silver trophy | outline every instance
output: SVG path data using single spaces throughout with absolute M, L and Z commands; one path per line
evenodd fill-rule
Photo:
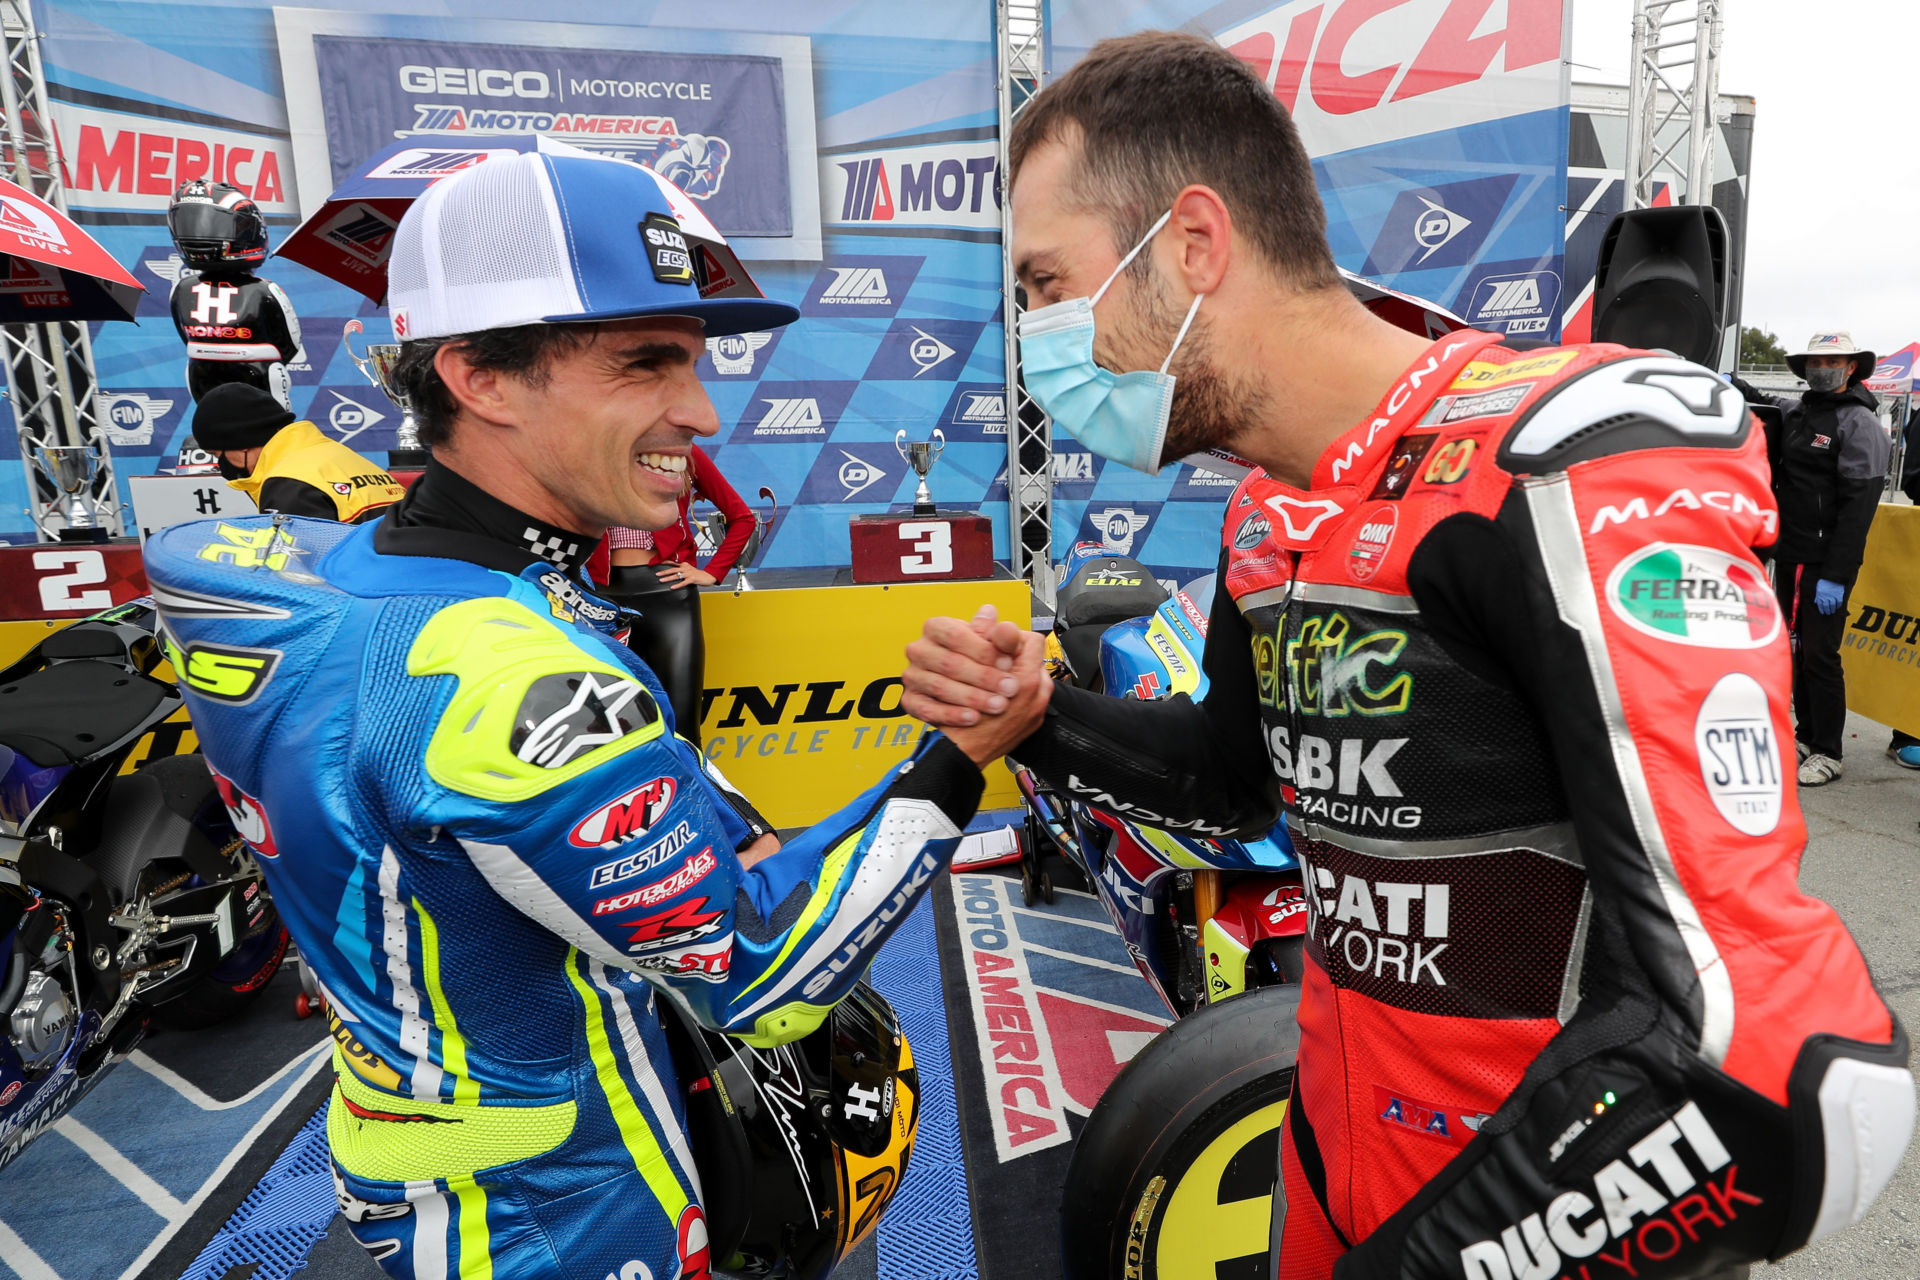
M 897 430 L 895 440 L 896 450 L 920 478 L 915 495 L 914 515 L 928 516 L 937 514 L 927 482 L 927 476 L 944 449 L 945 441 L 943 432 L 936 428 L 930 441 L 906 442 L 906 429 Z
M 49 515 L 56 511 L 65 524 L 59 538 L 68 541 L 96 540 L 104 536 L 91 501 L 91 489 L 101 458 L 93 448 L 85 446 L 50 446 L 42 443 L 23 430 L 22 443 L 30 449 L 43 473 L 52 480 L 63 496 L 50 505 Z
M 420 444 L 417 426 L 409 401 L 397 388 L 392 375 L 402 350 L 399 343 L 366 344 L 364 356 L 354 350 L 353 337 L 365 331 L 362 321 L 356 318 L 348 321 L 343 329 L 343 345 L 350 358 L 368 381 L 379 388 L 402 411 L 402 420 L 396 432 L 395 448 L 391 451 L 389 465 L 396 468 L 424 467 L 429 454 Z

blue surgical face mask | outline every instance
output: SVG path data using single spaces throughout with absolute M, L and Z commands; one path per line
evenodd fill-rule
M 1175 381 L 1166 371 L 1189 330 L 1204 295 L 1196 295 L 1160 369 L 1115 374 L 1097 365 L 1093 355 L 1095 324 L 1093 309 L 1111 285 L 1170 219 L 1171 211 L 1161 216 L 1092 296 L 1072 299 L 1025 312 L 1018 323 L 1023 378 L 1027 391 L 1061 429 L 1095 453 L 1152 475 L 1161 469 Z

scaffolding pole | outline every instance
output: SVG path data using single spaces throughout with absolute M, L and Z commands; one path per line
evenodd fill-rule
M 1010 565 L 1014 575 L 1027 579 L 1042 599 L 1050 603 L 1053 597 L 1051 514 L 1051 420 L 1026 392 L 1020 374 L 1017 330 L 1022 307 L 1011 260 L 1011 211 L 1008 187 L 1008 141 L 1015 120 L 1040 87 L 1044 65 L 1043 32 L 1038 0 L 996 0 L 997 74 L 999 130 L 997 179 L 1001 187 L 1002 271 L 1006 385 L 1004 402 L 1008 453 L 1006 472 L 1008 489 Z
M 1663 168 L 1685 179 L 1684 203 L 1711 204 L 1716 159 L 1719 62 L 1723 32 L 1722 0 L 1635 0 L 1629 70 L 1628 143 L 1625 172 L 1626 208 L 1647 208 L 1653 203 L 1655 174 Z M 1679 156 L 1684 145 L 1684 166 Z
M 36 449 L 86 448 L 93 457 L 91 479 L 79 495 L 96 525 L 117 536 L 123 528 L 110 454 L 97 417 L 98 386 L 88 328 L 84 321 L 0 325 L 0 345 L 4 346 L 8 397 L 13 407 L 31 504 L 30 514 L 40 541 L 56 541 L 69 524 L 65 501 L 48 469 L 36 463 Z M 5 169 L 13 181 L 60 210 L 66 211 L 62 174 L 30 0 L 0 0 L 0 37 L 4 37 L 5 74 L 0 75 L 0 114 L 4 114 Z

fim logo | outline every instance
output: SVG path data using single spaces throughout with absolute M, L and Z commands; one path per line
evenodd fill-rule
M 1136 536 L 1147 524 L 1150 517 L 1129 507 L 1110 507 L 1090 516 L 1093 527 L 1100 535 L 1103 549 L 1110 553 L 1128 556 L 1132 553 Z
M 717 374 L 725 376 L 749 375 L 753 373 L 757 353 L 771 341 L 772 333 L 760 331 L 706 339 L 706 346 Z
M 151 444 L 155 428 L 177 401 L 170 399 L 157 399 L 144 393 L 115 392 L 103 395 L 100 417 L 110 444 L 126 446 Z
M 157 278 L 164 281 L 170 286 L 177 283 L 186 268 L 178 252 L 161 257 L 143 259 L 140 265 Z

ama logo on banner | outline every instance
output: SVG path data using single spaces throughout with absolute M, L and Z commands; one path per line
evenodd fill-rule
M 756 388 L 730 438 L 763 442 L 816 442 L 826 440 L 837 423 L 858 384 L 850 381 L 762 381 Z
M 1514 173 L 1401 191 L 1390 208 L 1360 274 L 1374 276 L 1462 266 L 1472 261 L 1499 217 L 1517 177 Z
M 817 274 L 800 306 L 803 316 L 890 317 L 896 314 L 911 288 L 925 260 L 923 256 L 899 256 L 860 255 L 837 258 L 825 264 Z
M 974 346 L 986 325 L 982 322 L 920 318 L 895 320 L 882 340 L 864 375 L 867 380 L 913 380 L 934 382 L 954 379 L 965 368 Z
M 907 468 L 892 443 L 852 442 L 846 443 L 834 442 L 821 449 L 799 492 L 797 501 L 802 504 L 870 504 L 885 506 L 893 501 Z

